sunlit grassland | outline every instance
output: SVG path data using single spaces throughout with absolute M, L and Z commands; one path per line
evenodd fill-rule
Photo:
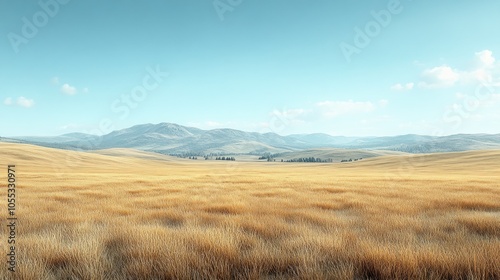
M 15 163 L 18 183 L 18 269 L 15 279 L 275 279 L 282 278 L 323 279 L 500 279 L 500 151 L 488 151 L 413 157 L 392 156 L 345 164 L 250 163 L 178 160 L 167 157 L 147 160 L 125 154 L 121 157 L 53 150 L 26 145 L 0 144 L 1 164 Z M 12 278 L 4 261 L 0 269 L 0 279 Z M 4 230 L 0 250 L 7 252 Z M 5 221 L 6 211 L 0 209 L 1 217 Z

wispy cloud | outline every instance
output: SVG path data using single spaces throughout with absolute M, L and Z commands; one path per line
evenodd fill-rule
M 392 86 L 391 85 L 391 90 L 398 91 L 408 91 L 413 89 L 414 87 L 414 83 L 412 82 L 411 82 L 404 84 L 398 83 Z
M 477 60 L 482 64 L 479 66 L 483 67 L 487 67 L 488 68 L 493 66 L 495 62 L 495 59 L 491 50 L 482 50 L 484 51 L 477 52 L 475 53 Z
M 89 88 L 87 87 L 81 88 L 81 90 L 77 89 L 78 88 L 74 86 L 69 84 L 70 83 L 63 83 L 59 88 L 61 92 L 62 93 L 68 95 L 74 95 L 80 92 L 85 94 L 89 92 Z M 59 86 L 61 83 L 61 81 L 59 77 L 55 76 L 50 79 L 51 84 L 55 86 Z
M 35 103 L 33 99 L 29 99 L 22 96 L 17 99 L 17 104 L 20 106 L 27 108 L 33 107 Z
M 70 85 L 66 83 L 67 84 L 62 85 L 61 88 L 61 92 L 68 95 L 73 95 L 77 93 L 77 91 L 75 87 L 71 86 Z
M 420 87 L 427 88 L 445 88 L 453 86 L 460 80 L 460 72 L 446 65 L 435 67 L 430 69 L 426 69 L 422 74 L 421 82 L 419 84 Z
M 500 83 L 500 78 L 498 75 L 500 68 L 491 50 L 483 50 L 475 53 L 473 66 L 466 69 L 457 69 L 447 65 L 443 65 L 425 69 L 421 74 L 421 77 L 418 86 L 424 89 L 438 89 L 449 88 L 461 85 L 470 85 L 479 82 L 486 82 L 492 84 Z M 405 84 L 399 83 L 392 85 L 391 89 L 395 91 L 405 91 L 414 89 L 415 83 L 411 82 Z
M 288 124 L 293 125 L 303 124 L 317 121 L 326 120 L 345 115 L 353 115 L 370 113 L 378 108 L 382 108 L 388 105 L 389 101 L 385 99 L 383 99 L 376 102 L 366 101 L 355 101 L 351 100 L 343 101 L 332 101 L 328 100 L 315 103 L 313 107 L 309 108 L 297 108 L 278 110 L 274 110 L 269 115 L 275 117 Z
M 29 99 L 22 96 L 19 96 L 15 102 L 14 103 L 14 99 L 10 97 L 5 98 L 3 103 L 8 106 L 13 106 L 15 105 L 26 108 L 30 108 L 34 106 L 35 105 L 35 101 L 33 99 Z
M 281 119 L 295 120 L 300 119 L 305 117 L 313 111 L 300 108 L 295 108 L 297 109 L 286 109 L 279 111 L 281 110 L 273 110 L 272 115 L 273 115 Z

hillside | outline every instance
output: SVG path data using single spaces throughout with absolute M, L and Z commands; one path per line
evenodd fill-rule
M 493 150 L 458 152 L 426 154 L 417 155 L 387 151 L 365 151 L 334 149 L 319 149 L 299 152 L 285 153 L 281 156 L 285 159 L 290 159 L 300 157 L 310 157 L 331 158 L 335 159 L 334 164 L 311 164 L 307 163 L 299 164 L 282 163 L 278 161 L 270 163 L 257 160 L 257 156 L 242 156 L 243 160 L 229 163 L 233 165 L 242 166 L 267 166 L 272 168 L 279 166 L 314 168 L 327 168 L 333 170 L 340 169 L 367 170 L 381 174 L 389 172 L 408 175 L 414 172 L 446 173 L 459 175 L 472 172 L 485 174 L 491 176 L 500 173 L 500 150 Z M 118 171 L 129 168 L 160 167 L 158 168 L 174 165 L 191 165 L 226 169 L 228 162 L 212 160 L 206 161 L 201 159 L 196 161 L 137 150 L 121 148 L 101 150 L 88 152 L 80 151 L 71 151 L 37 146 L 28 144 L 10 143 L 0 143 L 0 151 L 1 161 L 4 165 L 15 164 L 23 168 L 39 168 L 51 170 L 59 170 L 63 169 L 67 172 L 81 168 L 87 169 L 114 170 Z M 354 158 L 362 157 L 363 161 L 340 163 L 340 159 L 348 156 Z M 362 171 L 359 175 L 363 175 Z

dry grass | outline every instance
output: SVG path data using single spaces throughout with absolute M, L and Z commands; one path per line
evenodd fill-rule
M 15 279 L 317 279 L 500 279 L 500 151 L 428 156 L 411 158 L 390 156 L 352 164 L 303 164 L 194 162 L 162 158 L 149 160 L 131 155 L 123 157 L 60 151 L 24 145 L 0 144 L 1 165 L 14 162 L 17 166 L 19 203 L 18 208 L 18 271 Z M 11 279 L 5 264 L 0 266 L 0 279 Z M 1 251 L 6 252 L 6 242 L 0 242 Z M 2 209 L 1 218 L 6 218 Z

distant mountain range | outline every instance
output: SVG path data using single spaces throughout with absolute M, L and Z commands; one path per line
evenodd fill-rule
M 120 130 L 101 136 L 79 133 L 71 133 L 53 137 L 37 137 L 29 136 L 6 138 L 0 138 L 0 141 L 26 143 L 55 148 L 91 150 L 114 148 L 130 148 L 167 154 L 181 154 L 185 153 L 202 154 L 248 154 L 281 153 L 320 148 L 333 148 L 365 150 L 382 150 L 417 153 L 452 152 L 473 150 L 500 149 L 500 134 L 462 134 L 438 137 L 434 136 L 410 135 L 383 137 L 354 137 L 334 136 L 319 133 L 313 134 L 299 134 L 284 136 L 273 133 L 265 133 L 247 132 L 231 129 L 220 129 L 206 130 L 169 123 L 162 123 L 158 124 L 143 124 Z

